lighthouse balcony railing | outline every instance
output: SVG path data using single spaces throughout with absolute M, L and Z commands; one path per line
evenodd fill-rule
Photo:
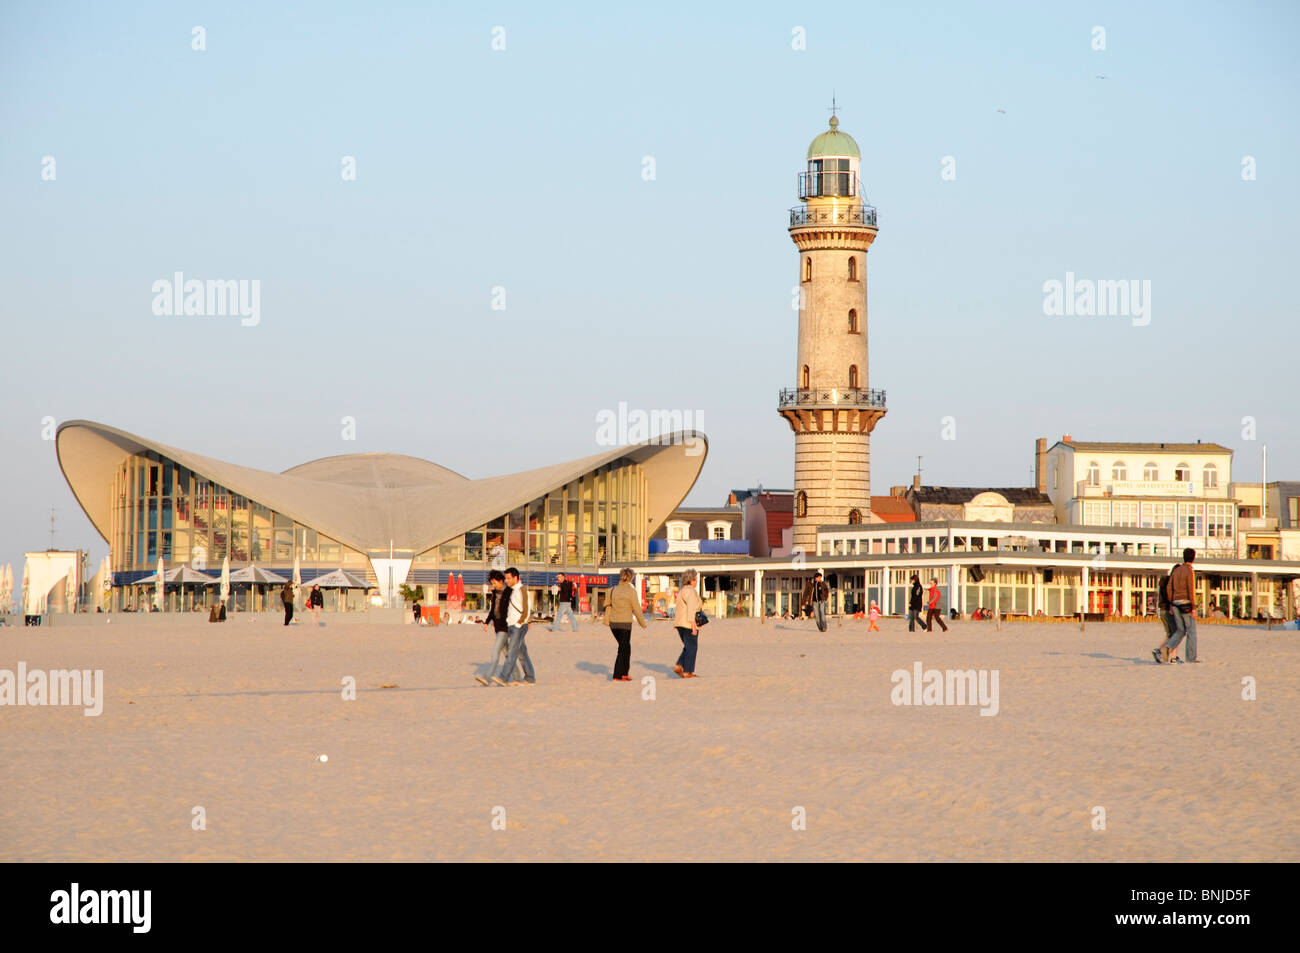
M 817 407 L 837 407 L 886 409 L 886 391 L 881 389 L 846 388 L 842 389 L 802 388 L 786 388 L 779 391 L 779 409 L 802 406 Z
M 790 210 L 790 227 L 813 225 L 860 225 L 877 227 L 877 213 L 874 207 L 862 205 L 837 205 L 829 207 L 818 207 L 798 206 Z

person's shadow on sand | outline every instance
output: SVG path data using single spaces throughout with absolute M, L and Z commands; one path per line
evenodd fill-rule
M 645 669 L 664 675 L 668 675 L 673 674 L 673 669 L 666 664 L 658 663 L 636 662 L 635 664 Z
M 608 666 L 584 661 L 576 663 L 575 667 L 579 670 L 593 674 L 598 674 L 607 678 L 612 677 L 612 669 Z
M 1096 652 L 1090 653 L 1080 653 L 1083 657 L 1121 661 L 1125 661 L 1135 664 L 1145 664 L 1148 660 L 1141 657 L 1132 657 L 1116 656 L 1108 653 Z M 1069 655 L 1074 653 L 1058 651 L 1050 651 L 1043 653 L 1049 655 Z

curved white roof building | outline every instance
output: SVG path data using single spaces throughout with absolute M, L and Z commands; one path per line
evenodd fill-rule
M 646 560 L 648 539 L 694 486 L 707 452 L 707 438 L 695 431 L 683 431 L 572 461 L 495 477 L 472 479 L 430 461 L 398 454 L 368 453 L 326 457 L 275 473 L 202 456 L 99 423 L 81 420 L 65 422 L 57 432 L 58 463 L 79 503 L 110 547 L 115 591 L 153 573 L 160 558 L 167 569 L 184 564 L 211 571 L 228 555 L 233 569 L 250 564 L 288 573 L 298 557 L 305 581 L 338 567 L 365 574 L 384 588 L 390 564 L 398 570 L 395 581 L 439 585 L 453 571 L 469 585 L 481 585 L 491 564 L 519 566 L 529 586 L 550 586 L 556 572 L 601 575 L 622 564 Z

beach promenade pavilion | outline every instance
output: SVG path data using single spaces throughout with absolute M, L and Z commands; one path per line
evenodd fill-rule
M 648 541 L 693 487 L 708 452 L 705 436 L 688 430 L 567 462 L 484 479 L 471 479 L 431 461 L 398 454 L 366 453 L 326 457 L 275 473 L 209 458 L 98 423 L 80 420 L 65 422 L 56 433 L 59 465 L 83 510 L 110 547 L 112 610 L 149 596 L 136 584 L 155 572 L 160 561 L 167 572 L 183 565 L 217 578 L 227 557 L 232 571 L 253 565 L 289 578 L 297 561 L 304 584 L 340 568 L 364 581 L 371 591 L 330 597 L 336 608 L 400 604 L 399 586 L 424 586 L 426 605 L 438 598 L 452 574 L 464 581 L 466 610 L 479 609 L 491 567 L 517 566 L 538 605 L 546 609 L 557 573 L 563 572 L 597 588 L 616 581 L 618 566 L 647 560 Z M 275 592 L 252 586 L 236 590 L 233 610 L 262 609 Z M 216 586 L 166 596 L 169 610 L 216 599 Z

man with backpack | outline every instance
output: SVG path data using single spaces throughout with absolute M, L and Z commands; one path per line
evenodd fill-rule
M 535 684 L 535 672 L 527 651 L 525 640 L 530 614 L 528 593 L 516 568 L 510 567 L 505 570 L 506 583 L 508 587 L 506 599 L 509 646 L 506 662 L 500 674 L 492 676 L 492 681 L 499 685 Z M 513 672 L 516 661 L 522 663 L 524 675 L 523 682 L 514 681 L 507 683 L 502 676 Z
M 1174 626 L 1172 614 L 1170 610 L 1170 601 L 1168 591 L 1168 585 L 1172 572 L 1171 568 L 1171 572 L 1161 579 L 1158 587 L 1157 598 L 1157 614 L 1164 628 L 1167 641 L 1174 633 Z M 1165 659 L 1160 646 L 1152 650 L 1156 663 L 1177 661 L 1176 653 L 1170 652 L 1168 660 Z
M 1197 653 L 1195 607 L 1195 586 L 1192 566 L 1195 556 L 1194 548 L 1186 548 L 1183 552 L 1183 562 L 1174 568 L 1170 574 L 1167 588 L 1173 625 L 1170 636 L 1154 653 L 1157 662 L 1169 662 L 1171 651 L 1176 649 L 1185 637 L 1187 641 L 1187 662 L 1198 662 Z

